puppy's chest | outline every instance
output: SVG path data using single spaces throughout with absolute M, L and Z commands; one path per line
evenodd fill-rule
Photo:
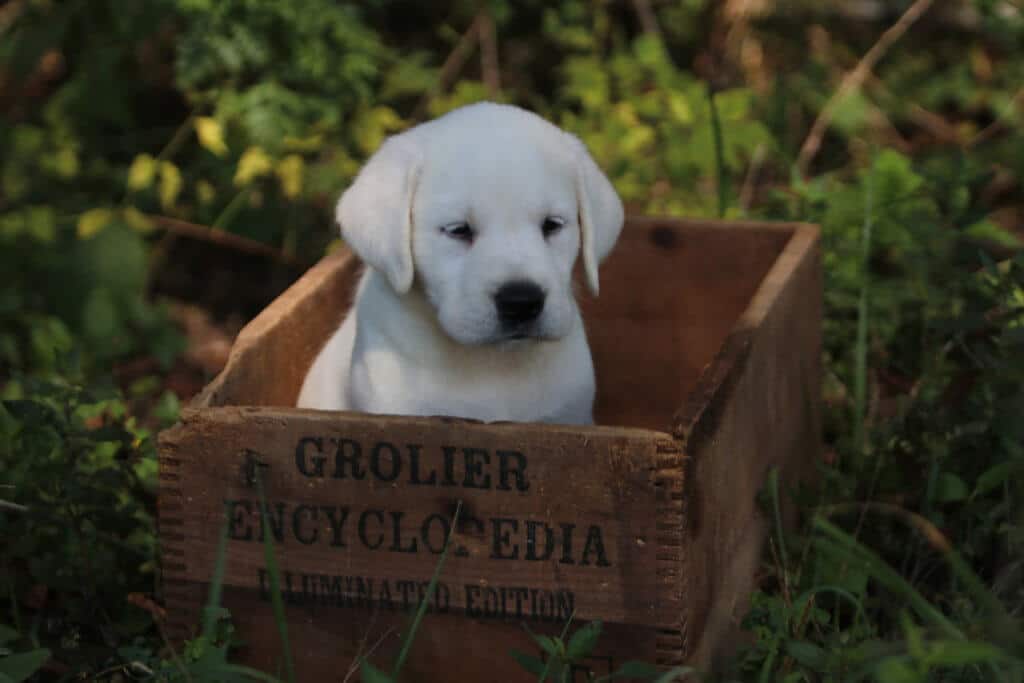
M 556 353 L 536 361 L 516 364 L 473 362 L 446 364 L 442 367 L 403 363 L 385 353 L 371 353 L 360 359 L 354 359 L 350 397 L 355 409 L 370 412 L 428 416 L 443 415 L 490 421 L 565 421 L 582 406 L 588 411 L 593 395 L 593 383 L 589 368 Z

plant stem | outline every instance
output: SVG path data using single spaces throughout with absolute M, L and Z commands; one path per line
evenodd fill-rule
M 867 350 L 868 344 L 870 277 L 869 269 L 874 219 L 874 159 L 873 157 L 866 179 L 864 216 L 861 235 L 861 287 L 859 296 L 857 330 L 855 349 L 855 413 L 854 418 L 855 440 L 855 453 L 859 459 L 864 456 L 867 382 Z
M 709 104 L 716 165 L 718 212 L 718 217 L 723 218 L 726 212 L 728 191 L 724 157 L 724 144 L 721 123 L 712 86 L 707 84 L 707 95 Z

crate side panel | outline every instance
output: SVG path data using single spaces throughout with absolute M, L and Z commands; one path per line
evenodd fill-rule
M 180 457 L 173 435 L 183 429 L 178 425 L 160 434 L 157 511 L 157 528 L 159 539 L 161 597 L 169 614 L 173 615 L 166 626 L 166 634 L 175 642 L 182 642 L 195 636 L 195 626 L 199 621 L 204 592 L 201 586 L 187 579 L 188 548 L 183 530 L 186 522 Z
M 697 391 L 697 403 L 684 410 L 697 418 L 684 431 L 689 468 L 685 495 L 687 524 L 690 535 L 684 570 L 691 623 L 688 646 L 695 662 L 707 663 L 720 651 L 728 651 L 748 604 L 768 527 L 755 502 L 770 467 L 780 467 L 781 494 L 811 473 L 821 450 L 820 413 L 821 296 L 821 267 L 816 230 L 801 230 L 770 273 L 755 303 L 764 310 L 748 312 L 756 327 L 739 326 L 727 340 L 719 360 L 705 379 L 714 390 L 709 396 Z
M 452 536 L 453 551 L 443 577 L 449 610 L 475 616 L 543 620 L 552 609 L 559 620 L 574 610 L 577 618 L 675 628 L 680 610 L 677 574 L 681 544 L 682 457 L 675 441 L 662 434 L 638 430 L 588 429 L 533 425 L 492 425 L 447 419 L 371 418 L 354 414 L 248 408 L 219 408 L 190 414 L 185 423 L 162 441 L 162 454 L 175 456 L 180 480 L 180 540 L 186 557 L 175 578 L 203 585 L 212 573 L 220 527 L 228 518 L 226 585 L 268 593 L 262 543 L 263 532 L 273 536 L 286 582 L 323 585 L 341 607 L 393 603 L 411 585 L 429 580 L 460 500 L 462 505 Z M 266 484 L 267 520 L 263 522 L 255 480 L 257 471 Z

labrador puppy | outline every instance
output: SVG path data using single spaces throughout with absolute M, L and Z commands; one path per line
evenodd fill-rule
M 574 298 L 572 272 L 580 252 L 587 286 L 595 296 L 599 290 L 598 266 L 613 248 L 624 222 L 622 202 L 581 141 L 527 110 L 507 105 L 480 103 L 458 109 L 385 140 L 341 197 L 335 214 L 344 240 L 368 266 L 360 281 L 352 311 L 321 350 L 308 372 L 298 400 L 298 407 L 423 416 L 449 415 L 487 421 L 527 421 L 578 424 L 593 423 L 594 370 L 581 316 Z

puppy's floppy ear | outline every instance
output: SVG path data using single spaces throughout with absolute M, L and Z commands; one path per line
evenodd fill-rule
M 624 218 L 624 211 L 622 203 L 610 181 L 593 160 L 584 143 L 574 136 L 569 135 L 576 168 L 576 188 L 581 237 L 581 247 L 586 278 L 589 289 L 596 296 L 599 290 L 598 267 L 612 249 L 622 229 Z
M 400 294 L 408 291 L 413 281 L 414 271 L 412 252 L 412 205 L 422 163 L 421 151 L 407 137 L 395 136 L 386 140 L 378 150 L 365 164 L 354 181 L 342 195 L 337 205 L 336 216 L 344 241 L 369 265 L 385 274 L 394 290 Z

